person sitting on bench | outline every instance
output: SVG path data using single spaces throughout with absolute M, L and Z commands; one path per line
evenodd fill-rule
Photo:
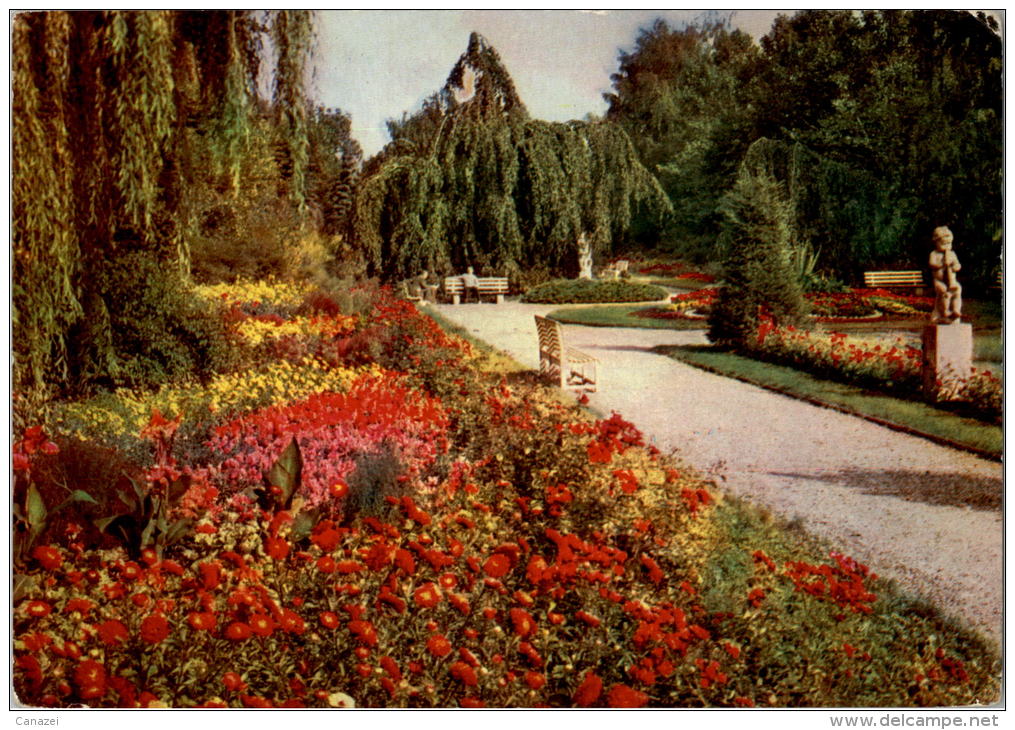
M 480 303 L 479 288 L 479 282 L 474 273 L 473 267 L 469 266 L 466 274 L 459 276 L 463 286 L 463 290 L 462 303 L 468 302 L 471 292 L 475 297 L 475 302 Z

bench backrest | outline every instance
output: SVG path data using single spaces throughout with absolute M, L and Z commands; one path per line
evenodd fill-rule
M 562 348 L 562 343 L 561 328 L 559 322 L 535 315 L 535 319 L 538 336 L 540 353 L 546 352 L 559 358 Z
M 918 270 L 916 271 L 891 271 L 865 272 L 864 276 L 865 286 L 875 288 L 885 286 L 923 286 L 923 272 Z
M 489 294 L 508 294 L 508 277 L 487 277 L 485 278 L 479 278 L 479 292 Z
M 459 294 L 463 293 L 464 287 L 460 277 L 446 277 L 444 280 L 444 289 L 446 294 Z

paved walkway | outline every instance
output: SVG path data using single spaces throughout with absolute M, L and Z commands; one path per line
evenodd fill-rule
M 1003 487 L 1001 465 L 857 418 L 809 404 L 734 380 L 714 375 L 650 352 L 657 345 L 705 343 L 704 332 L 566 326 L 566 342 L 600 359 L 598 392 L 590 394 L 590 406 L 605 415 L 615 410 L 637 425 L 656 446 L 675 455 L 729 492 L 744 497 L 790 519 L 798 518 L 806 529 L 938 606 L 943 612 L 969 624 L 1000 645 L 1002 625 L 1003 535 L 1000 497 Z M 547 313 L 556 307 L 509 302 L 502 304 L 436 305 L 438 312 L 530 368 L 539 367 L 534 315 Z M 963 494 L 974 493 L 996 508 L 970 508 L 963 503 Z

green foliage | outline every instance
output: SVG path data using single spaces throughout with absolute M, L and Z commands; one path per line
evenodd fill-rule
M 92 300 L 95 308 L 84 321 L 85 327 L 75 331 L 74 351 L 81 359 L 74 361 L 75 370 L 83 382 L 104 385 L 154 385 L 170 379 L 194 375 L 205 377 L 228 366 L 229 358 L 225 326 L 216 312 L 206 308 L 204 302 L 188 295 L 180 274 L 141 252 L 135 252 L 118 257 L 97 274 L 96 286 L 101 295 Z M 111 341 L 100 341 L 99 332 L 116 332 L 115 349 Z M 102 320 L 100 327 L 87 328 L 87 324 L 100 316 Z
M 624 132 L 607 123 L 549 123 L 530 120 L 495 50 L 474 33 L 466 53 L 459 59 L 442 90 L 425 101 L 420 113 L 388 124 L 393 140 L 367 167 L 355 210 L 355 234 L 374 272 L 393 279 L 413 277 L 421 268 L 441 274 L 473 268 L 512 274 L 542 265 L 557 273 L 577 273 L 577 240 L 585 233 L 596 253 L 606 254 L 629 234 L 636 213 L 660 216 L 670 207 L 652 175 L 638 161 L 633 147 Z
M 379 451 L 365 453 L 356 458 L 356 467 L 346 479 L 350 490 L 346 508 L 354 515 L 382 517 L 390 508 L 386 501 L 386 497 L 400 497 L 407 492 L 404 485 L 399 482 L 399 477 L 404 471 L 404 467 L 398 457 L 394 446 L 385 443 Z
M 712 341 L 734 346 L 743 346 L 754 334 L 764 315 L 783 325 L 799 324 L 806 312 L 800 284 L 793 271 L 790 259 L 790 208 L 778 183 L 770 175 L 754 172 L 745 168 L 732 191 L 724 201 L 728 254 L 725 264 L 725 285 L 721 288 L 709 318 L 709 337 Z
M 309 141 L 308 194 L 313 205 L 319 212 L 322 232 L 330 236 L 348 235 L 350 224 L 354 192 L 358 182 L 362 150 L 351 134 L 351 117 L 340 110 L 317 108 L 309 120 Z
M 150 259 L 149 280 L 132 279 L 132 285 L 161 291 L 190 265 L 189 239 L 210 208 L 239 192 L 239 164 L 263 115 L 255 109 L 264 37 L 271 30 L 279 60 L 272 72 L 280 117 L 275 126 L 292 162 L 286 178 L 291 200 L 300 208 L 306 163 L 306 125 L 302 121 L 302 67 L 309 45 L 309 15 L 295 12 L 277 14 L 248 11 L 91 11 L 17 13 L 12 26 L 12 106 L 13 382 L 21 413 L 37 409 L 59 389 L 94 382 L 149 379 L 177 371 L 183 360 L 167 342 L 198 339 L 183 350 L 207 350 L 193 327 L 161 335 L 160 356 L 133 353 L 136 331 L 117 329 L 127 295 L 115 286 L 125 255 Z M 148 317 L 152 326 L 185 320 L 190 311 L 185 308 Z
M 532 303 L 590 303 L 658 301 L 666 296 L 666 290 L 652 285 L 642 284 L 635 284 L 617 280 L 607 280 L 597 281 L 581 279 L 557 279 L 538 286 L 527 292 L 521 300 Z

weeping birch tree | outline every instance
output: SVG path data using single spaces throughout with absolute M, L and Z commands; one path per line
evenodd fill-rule
M 483 273 L 515 274 L 522 270 L 540 266 L 559 274 L 577 273 L 577 243 L 583 233 L 598 255 L 607 255 L 626 238 L 637 210 L 661 217 L 669 211 L 669 202 L 653 176 L 642 166 L 628 137 L 618 126 L 602 122 L 552 123 L 531 119 L 496 51 L 480 35 L 473 33 L 467 49 L 454 66 L 444 87 L 425 101 L 419 113 L 388 123 L 392 141 L 366 168 L 354 214 L 355 234 L 374 272 L 386 277 L 410 276 L 422 269 L 441 272 L 459 271 L 470 265 Z

